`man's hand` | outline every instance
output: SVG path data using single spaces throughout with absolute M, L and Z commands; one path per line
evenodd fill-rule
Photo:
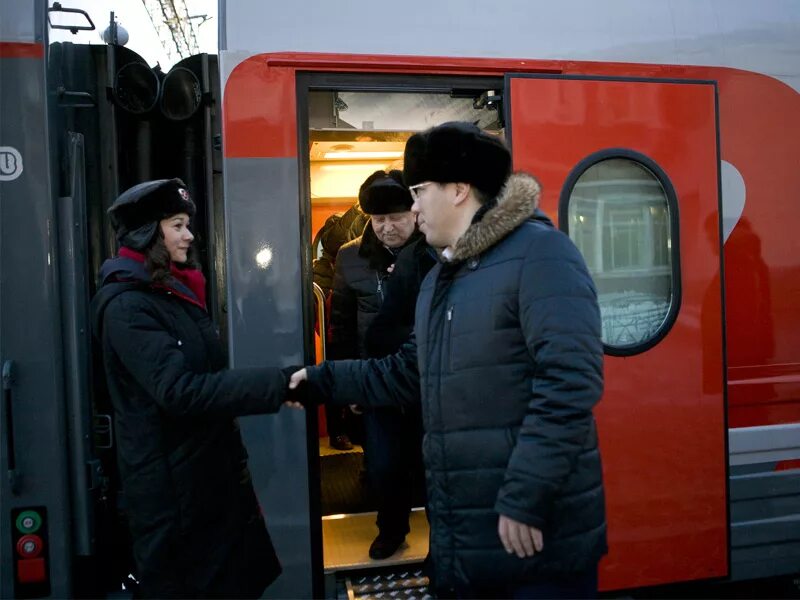
M 543 543 L 542 532 L 536 528 L 514 520 L 501 514 L 498 523 L 498 533 L 502 543 L 507 553 L 515 553 L 518 558 L 532 557 L 536 552 L 541 552 L 543 548 Z
M 297 389 L 303 382 L 307 381 L 307 372 L 305 368 L 299 370 L 294 372 L 290 377 L 288 386 L 289 390 L 293 391 Z M 297 409 L 304 409 L 303 403 L 292 399 L 291 398 L 298 397 L 290 392 L 287 397 L 291 399 L 289 399 L 284 402 L 285 406 Z

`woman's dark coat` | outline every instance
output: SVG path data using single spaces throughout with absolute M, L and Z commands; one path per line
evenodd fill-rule
M 115 439 L 127 517 L 133 540 L 133 550 L 144 595 L 150 597 L 258 596 L 281 570 L 265 526 L 246 465 L 247 458 L 235 416 L 278 411 L 283 399 L 285 378 L 277 368 L 227 370 L 224 352 L 212 321 L 188 288 L 173 280 L 169 287 L 154 287 L 143 264 L 129 257 L 107 260 L 101 271 L 103 284 L 92 303 L 95 335 L 100 339 L 109 393 L 114 409 Z
M 415 337 L 395 355 L 379 360 L 330 362 L 308 369 L 311 390 L 335 402 L 379 406 L 422 402 L 433 584 L 440 592 L 449 593 L 456 589 L 505 586 L 567 576 L 593 568 L 607 549 L 602 471 L 593 408 L 603 394 L 601 324 L 594 285 L 582 258 L 572 242 L 535 209 L 540 189 L 533 177 L 513 174 L 494 206 L 460 238 L 449 262 L 437 264 L 424 280 L 417 302 Z M 524 560 L 504 552 L 497 531 L 499 514 L 543 530 L 544 551 Z
M 361 237 L 351 241 L 341 247 L 337 256 L 329 322 L 327 356 L 331 359 L 366 357 L 364 342 L 367 329 L 383 302 L 383 288 L 388 276 L 387 268 L 395 262 L 399 250 L 393 251 L 385 247 L 376 236 L 371 225 L 368 223 Z M 419 233 L 415 231 L 406 242 L 405 247 L 420 237 Z

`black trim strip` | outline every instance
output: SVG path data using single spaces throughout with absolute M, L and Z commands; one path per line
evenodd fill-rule
M 474 89 L 477 93 L 490 89 L 502 90 L 503 82 L 502 77 L 480 77 L 392 73 L 370 73 L 297 71 L 298 92 L 302 83 L 305 90 L 321 90 L 367 92 L 420 93 L 450 93 L 454 90 L 462 90 Z
M 722 379 L 724 428 L 723 426 L 725 462 L 725 503 L 727 530 L 727 574 L 731 576 L 732 564 L 730 492 L 729 425 L 728 382 L 727 371 L 728 367 L 727 354 L 727 323 L 725 289 L 725 266 L 723 229 L 723 203 L 721 165 L 721 149 L 719 111 L 719 89 L 717 83 L 713 81 L 714 89 L 717 169 L 718 203 L 719 258 L 720 262 L 720 284 L 722 339 L 721 347 L 722 351 Z
M 673 186 L 665 171 L 653 160 L 642 153 L 626 148 L 608 148 L 591 154 L 578 163 L 571 171 L 566 179 L 559 198 L 558 213 L 559 229 L 569 235 L 568 207 L 574 187 L 580 177 L 591 167 L 606 160 L 622 158 L 638 163 L 652 173 L 659 182 L 666 196 L 669 213 L 671 248 L 672 290 L 669 309 L 661 325 L 646 341 L 627 346 L 614 346 L 604 343 L 604 353 L 613 356 L 630 356 L 647 351 L 663 339 L 675 323 L 681 304 L 681 283 L 679 213 L 678 200 Z
M 308 100 L 308 87 L 299 74 L 296 78 L 296 99 L 297 107 L 296 118 L 298 142 L 298 178 L 300 225 L 300 248 L 301 272 L 307 274 L 301 290 L 303 308 L 304 354 L 304 364 L 314 364 L 314 301 L 312 283 L 312 253 L 311 246 L 301 242 L 310 239 L 311 217 L 310 165 L 307 152 L 301 150 L 309 147 Z M 321 476 L 319 454 L 318 423 L 318 413 L 316 409 L 309 409 L 305 411 L 306 421 L 306 436 L 309 508 L 309 527 L 310 533 L 312 598 L 325 598 L 324 560 L 323 553 L 321 502 Z

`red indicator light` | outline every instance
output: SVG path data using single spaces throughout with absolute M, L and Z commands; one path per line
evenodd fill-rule
M 39 536 L 30 534 L 22 537 L 18 540 L 16 547 L 18 554 L 23 558 L 27 559 L 36 558 L 41 553 L 43 546 L 42 540 Z

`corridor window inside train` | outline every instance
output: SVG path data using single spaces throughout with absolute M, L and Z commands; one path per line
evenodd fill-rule
M 596 156 L 594 160 L 586 160 L 574 170 L 565 187 L 560 208 L 561 224 L 583 255 L 597 288 L 602 321 L 602 338 L 609 355 L 629 355 L 641 352 L 655 345 L 666 333 L 674 319 L 678 306 L 680 277 L 678 273 L 677 206 L 673 189 L 666 176 L 655 164 L 645 165 L 646 157 L 628 158 L 616 157 L 603 159 Z

